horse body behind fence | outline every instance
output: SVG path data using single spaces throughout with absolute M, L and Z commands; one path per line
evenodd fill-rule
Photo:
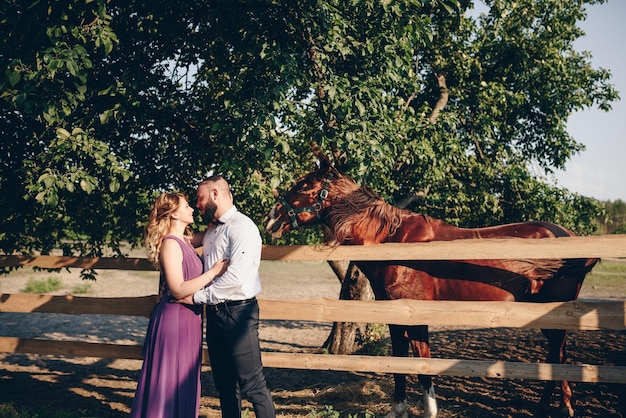
M 266 230 L 276 236 L 295 228 L 320 223 L 327 227 L 335 244 L 368 245 L 389 242 L 419 242 L 490 238 L 560 238 L 574 235 L 563 227 L 547 222 L 528 222 L 472 229 L 455 227 L 443 221 L 398 208 L 388 204 L 370 190 L 360 186 L 334 169 L 327 158 L 320 155 L 320 167 L 302 178 L 271 210 L 266 221 Z M 377 299 L 460 300 L 478 301 L 485 300 L 507 300 L 541 302 L 575 300 L 578 295 L 585 276 L 597 263 L 598 259 L 583 259 L 486 260 L 355 262 L 369 279 Z M 409 345 L 418 357 L 430 357 L 427 325 L 411 327 L 390 325 L 393 356 L 407 356 Z M 548 363 L 563 363 L 565 359 L 565 330 L 542 330 L 549 342 Z M 389 416 L 406 416 L 406 379 L 404 375 L 394 375 L 395 384 L 393 409 Z M 422 375 L 417 376 L 424 389 L 424 417 L 436 417 L 437 409 L 431 377 Z M 573 417 L 572 394 L 567 381 L 561 383 L 561 413 Z M 541 397 L 538 411 L 542 416 L 548 413 L 555 382 L 547 382 Z

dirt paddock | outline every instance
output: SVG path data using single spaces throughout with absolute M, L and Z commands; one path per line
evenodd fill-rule
M 64 410 L 82 417 L 123 417 L 128 415 L 142 361 L 132 360 L 0 354 L 0 404 L 10 404 L 16 407 L 37 405 L 51 411 Z M 280 417 L 307 417 L 314 411 L 323 413 L 330 407 L 342 416 L 357 415 L 385 416 L 393 386 L 392 376 L 384 374 L 279 369 L 267 368 L 266 375 Z M 441 376 L 434 378 L 441 418 L 464 417 L 531 417 L 543 385 L 541 381 L 471 378 Z M 115 316 L 0 313 L 0 335 L 23 337 L 128 344 L 142 344 L 148 318 Z M 432 357 L 537 362 L 545 359 L 546 342 L 539 330 L 495 329 L 460 329 L 432 328 L 431 333 Z M 324 297 L 337 298 L 340 285 L 324 263 L 286 263 L 277 268 L 266 261 L 261 270 L 263 285 L 262 298 L 292 300 Z M 329 333 L 332 325 L 301 321 L 262 321 L 260 334 L 263 351 L 316 353 Z M 568 356 L 573 364 L 626 365 L 626 331 L 586 331 L 570 333 Z M 626 384 L 573 383 L 577 417 L 624 417 L 626 413 Z M 103 272 L 85 296 L 140 296 L 155 293 L 158 279 L 151 272 L 133 276 L 127 272 Z M 220 417 L 219 406 L 209 367 L 203 367 L 200 417 Z M 0 278 L 0 293 L 19 293 L 30 276 L 22 273 Z M 410 381 L 409 403 L 411 416 L 421 416 L 420 387 L 413 375 Z M 73 283 L 81 283 L 76 273 L 62 273 L 64 288 L 58 293 L 70 293 Z M 44 273 L 32 273 L 33 278 Z

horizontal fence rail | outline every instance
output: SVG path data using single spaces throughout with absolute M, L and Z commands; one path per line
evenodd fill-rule
M 423 301 L 406 299 L 389 301 L 361 301 L 322 299 L 287 301 L 259 299 L 262 320 L 305 320 L 319 322 L 358 322 L 396 324 L 401 325 L 468 326 L 479 328 L 513 327 L 520 328 L 550 328 L 570 330 L 626 330 L 626 301 L 584 302 L 580 301 L 541 303 L 490 301 L 471 302 L 465 301 Z M 104 314 L 142 316 L 148 317 L 157 300 L 157 296 L 121 298 L 103 298 L 22 294 L 0 294 L 0 312 L 86 314 Z
M 430 301 L 401 300 L 395 301 L 349 301 L 322 299 L 299 301 L 261 300 L 261 320 L 307 320 L 321 322 L 363 322 L 411 325 L 471 326 L 481 328 L 511 327 L 528 328 L 554 328 L 570 330 L 626 330 L 626 301 L 583 302 L 579 301 L 551 303 Z M 455 260 L 523 258 L 527 259 L 605 257 L 626 257 L 626 234 L 594 237 L 574 237 L 562 239 L 500 239 L 466 240 L 409 244 L 383 244 L 368 246 L 263 246 L 262 259 L 267 260 L 329 261 L 336 260 Z M 263 364 L 268 367 L 363 372 L 398 373 L 548 380 L 565 380 L 587 382 L 626 383 L 626 366 L 571 365 L 425 358 L 408 358 L 263 352 Z M 157 300 L 156 296 L 133 298 L 99 298 L 21 294 L 0 294 L 0 312 L 15 312 L 149 316 Z M 124 345 L 0 337 L 0 352 L 89 357 L 142 359 L 141 345 Z M 0 266 L 30 266 L 48 269 L 79 268 L 134 270 L 153 270 L 153 266 L 144 258 L 92 258 L 48 256 L 1 255 Z M 205 349 L 203 362 L 208 365 L 208 356 Z
M 362 372 L 442 375 L 470 377 L 546 380 L 564 380 L 594 383 L 626 383 L 626 366 L 610 366 L 532 363 L 498 361 L 420 358 L 404 358 L 387 356 L 383 357 L 348 355 L 334 355 L 262 352 L 264 367 L 276 368 Z M 52 341 L 4 337 L 0 337 L 0 352 L 83 357 L 142 359 L 142 346 L 104 344 L 68 341 Z M 203 352 L 203 364 L 209 365 L 206 348 Z
M 447 241 L 437 241 L 418 243 L 390 243 L 371 245 L 347 245 L 334 247 L 322 246 L 266 246 L 263 250 L 263 259 L 268 260 L 318 260 L 331 261 L 348 260 L 357 261 L 361 260 L 378 261 L 409 260 L 459 260 L 482 259 L 529 259 L 626 257 L 626 234 L 616 235 L 573 237 L 554 239 L 526 239 L 518 238 L 496 239 L 471 239 Z
M 320 261 L 361 260 L 382 261 L 405 260 L 459 260 L 482 259 L 538 259 L 561 258 L 601 258 L 626 257 L 626 234 L 585 237 L 571 237 L 555 239 L 522 239 L 518 238 L 500 239 L 475 239 L 402 244 L 390 243 L 365 246 L 263 246 L 261 259 L 269 261 Z M 155 270 L 152 265 L 146 258 L 113 258 L 97 257 L 93 258 L 43 255 L 0 255 L 0 266 L 22 267 L 27 266 L 52 269 L 61 268 L 81 268 L 131 270 Z

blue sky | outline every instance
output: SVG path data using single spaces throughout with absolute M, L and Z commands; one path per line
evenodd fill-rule
M 611 82 L 620 93 L 621 100 L 613 104 L 613 109 L 609 112 L 592 109 L 573 114 L 568 121 L 568 132 L 578 141 L 585 145 L 586 149 L 567 163 L 565 170 L 556 173 L 557 184 L 579 194 L 603 200 L 626 200 L 626 30 L 626 0 L 610 0 L 602 5 L 587 6 L 588 18 L 580 24 L 587 35 L 575 42 L 575 49 L 591 51 L 593 67 L 609 69 L 612 75 Z

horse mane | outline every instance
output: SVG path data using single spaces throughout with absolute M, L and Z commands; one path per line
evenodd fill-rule
M 389 235 L 393 235 L 401 224 L 404 211 L 387 203 L 371 189 L 365 186 L 359 186 L 349 178 L 342 176 L 333 181 L 333 191 L 340 190 L 339 197 L 333 203 L 332 209 L 327 216 L 335 241 L 339 244 L 351 240 L 353 231 L 359 231 L 359 237 L 364 242 L 370 244 L 383 242 Z

